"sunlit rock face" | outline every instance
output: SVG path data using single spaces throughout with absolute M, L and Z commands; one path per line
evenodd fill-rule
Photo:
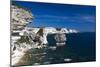
M 17 30 L 22 29 L 25 27 L 25 26 L 31 22 L 32 22 L 33 17 L 32 14 L 32 13 L 25 9 L 18 6 L 12 5 L 11 8 L 11 18 L 12 24 L 11 22 L 12 29 L 16 30 L 19 29 Z
M 22 56 L 24 56 L 25 53 L 23 52 L 27 51 L 27 50 L 32 48 L 32 46 L 29 42 L 29 39 L 25 36 L 23 34 L 22 30 L 24 30 L 27 24 L 31 23 L 33 19 L 33 17 L 32 13 L 28 10 L 19 6 L 13 5 L 11 5 L 11 37 L 12 41 L 11 46 L 12 46 L 11 49 L 12 61 L 12 65 L 14 65 L 19 62 Z M 23 40 L 23 39 L 26 41 L 25 43 Z M 24 36 L 21 36 L 22 35 Z
M 21 35 L 23 35 L 23 30 L 25 29 L 26 25 L 32 22 L 33 18 L 33 16 L 31 12 L 27 9 L 23 8 L 19 6 L 13 5 L 11 5 L 11 34 L 12 44 L 15 45 L 14 43 L 19 39 L 21 38 Z

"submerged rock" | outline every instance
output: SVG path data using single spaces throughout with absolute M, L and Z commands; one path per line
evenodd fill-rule
M 65 58 L 67 59 L 64 59 L 64 61 L 68 62 L 73 60 L 69 58 Z
M 49 49 L 54 50 L 56 50 L 57 47 L 55 46 L 50 46 Z

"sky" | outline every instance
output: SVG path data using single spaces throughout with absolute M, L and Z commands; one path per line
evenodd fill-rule
M 60 4 L 48 3 L 37 2 L 33 2 L 17 1 L 13 1 L 12 4 L 17 4 L 15 5 L 21 6 L 31 11 L 33 15 L 33 19 L 32 23 L 27 26 L 36 27 L 49 27 L 64 28 L 75 29 L 81 32 L 95 32 L 96 20 L 96 6 L 92 6 L 80 5 L 64 4 Z

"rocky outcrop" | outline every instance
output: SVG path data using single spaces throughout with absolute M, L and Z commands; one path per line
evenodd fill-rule
M 30 21 L 31 23 L 33 18 L 34 18 L 32 14 L 29 10 L 26 10 L 26 9 L 19 6 L 13 5 L 11 5 L 11 38 L 12 40 L 11 47 L 12 45 L 11 50 L 12 64 L 13 65 L 15 65 L 18 61 L 19 63 L 19 59 L 20 60 L 22 56 L 24 56 L 25 53 L 24 52 L 33 47 L 29 44 L 29 41 L 27 37 L 25 36 L 19 36 L 24 34 L 20 32 L 23 32 L 21 31 L 25 29 L 26 25 L 30 23 Z M 27 42 L 22 41 L 24 40 Z
M 11 17 L 11 21 L 12 21 L 11 25 L 11 29 L 14 30 L 18 30 L 22 29 L 28 24 L 31 22 L 32 22 L 33 17 L 32 13 L 25 9 L 18 6 L 12 5 L 11 8 L 11 14 L 12 12 Z
M 59 31 L 57 28 L 51 27 L 37 28 L 32 28 L 26 27 L 25 30 L 21 31 L 24 33 L 26 31 L 28 33 L 32 33 L 34 36 L 36 36 L 34 35 L 36 34 L 40 34 L 38 35 L 41 36 L 43 38 L 42 41 L 43 43 L 41 44 L 48 44 L 47 39 L 47 35 L 50 34 L 57 34 L 57 33 L 61 34 L 65 34 L 74 33 L 78 33 L 78 31 L 76 30 L 64 28 L 60 28 Z M 33 33 L 35 33 L 35 34 L 34 34 Z

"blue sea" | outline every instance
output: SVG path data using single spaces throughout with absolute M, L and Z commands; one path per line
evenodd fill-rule
M 87 32 L 83 33 L 76 33 L 66 34 L 67 42 L 66 40 L 66 45 L 64 46 L 57 47 L 57 49 L 55 51 L 49 50 L 48 54 L 54 58 L 51 62 L 52 63 L 62 63 L 77 62 L 82 62 L 93 61 L 97 60 L 95 59 L 96 57 L 96 36 L 95 32 Z M 53 35 L 48 35 L 48 38 L 49 46 L 53 45 L 51 46 L 54 46 L 55 45 L 55 43 L 54 45 L 55 41 L 53 37 Z M 71 61 L 64 61 L 64 59 L 71 59 Z
M 31 49 L 29 53 L 32 54 L 32 58 L 27 62 L 29 63 L 25 65 L 38 65 L 51 64 L 66 63 L 82 62 L 95 61 L 96 59 L 96 33 L 94 32 L 86 32 L 84 33 L 74 33 L 66 34 L 66 36 L 67 40 L 65 45 L 63 46 L 56 46 L 56 42 L 54 38 L 54 35 L 56 34 L 50 34 L 47 36 L 48 44 L 47 43 L 48 47 L 39 49 Z M 50 47 L 56 47 L 56 49 L 50 49 Z

